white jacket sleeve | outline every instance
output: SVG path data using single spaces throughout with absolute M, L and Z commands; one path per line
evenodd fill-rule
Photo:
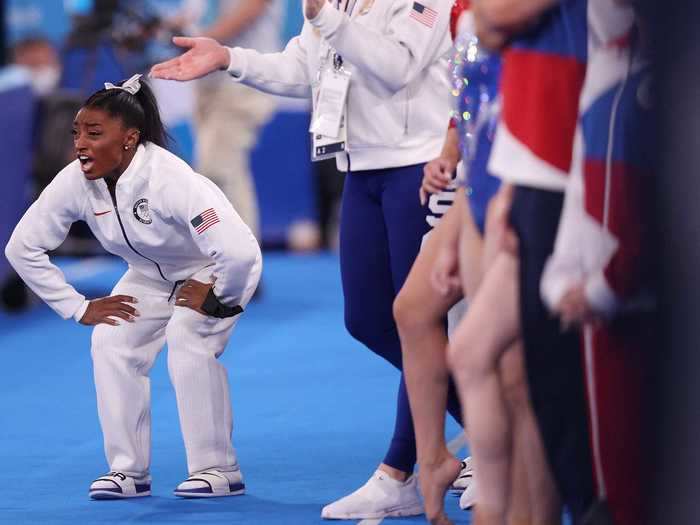
M 36 294 L 54 310 L 65 319 L 72 317 L 79 321 L 87 309 L 88 301 L 71 286 L 66 281 L 64 274 L 49 259 L 47 252 L 55 249 L 63 243 L 72 223 L 84 217 L 84 190 L 76 179 L 81 175 L 69 166 L 58 174 L 24 215 L 16 227 L 5 249 L 5 255 L 18 274 Z
M 618 248 L 618 242 L 595 221 L 585 210 L 585 192 L 583 170 L 583 141 L 580 129 L 576 133 L 574 149 L 573 168 L 567 185 L 564 203 L 553 254 L 548 258 L 540 285 L 541 295 L 546 306 L 553 312 L 567 292 L 576 285 L 584 284 L 586 297 L 597 312 L 607 317 L 612 316 L 618 306 L 616 298 L 610 291 L 600 271 Z
M 190 233 L 200 251 L 214 262 L 212 273 L 215 280 L 213 291 L 221 303 L 231 306 L 240 304 L 243 293 L 249 281 L 249 277 L 255 266 L 261 264 L 260 250 L 256 239 L 230 204 L 214 185 L 198 174 L 186 178 L 192 182 L 187 186 L 171 187 L 168 198 L 173 218 L 189 228 Z
M 584 280 L 584 264 L 581 251 L 582 247 L 581 229 L 584 220 L 583 199 L 582 193 L 583 189 L 581 178 L 573 174 L 568 183 L 565 198 L 553 253 L 546 262 L 540 285 L 541 297 L 550 311 L 554 311 L 569 290 Z
M 302 29 L 302 34 L 291 39 L 283 51 L 278 53 L 261 53 L 252 49 L 237 48 L 229 48 L 230 62 L 228 72 L 234 80 L 264 92 L 276 95 L 300 98 L 311 98 L 310 80 L 308 76 L 307 52 L 303 45 L 305 33 L 313 30 L 306 22 Z
M 376 78 L 392 93 L 398 92 L 414 80 L 443 53 L 447 51 L 445 43 L 449 38 L 449 24 L 453 0 L 425 0 L 420 4 L 411 0 L 395 0 L 390 9 L 388 25 L 384 34 L 355 22 L 330 4 L 325 4 L 315 19 L 310 22 L 345 60 L 367 75 Z M 416 11 L 416 5 L 423 9 L 423 14 Z

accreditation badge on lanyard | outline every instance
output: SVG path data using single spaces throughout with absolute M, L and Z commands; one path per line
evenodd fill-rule
M 334 157 L 338 153 L 347 151 L 347 99 L 352 73 L 344 68 L 342 57 L 323 40 L 321 46 L 321 57 L 317 79 L 319 87 L 310 128 L 313 146 L 312 153 L 312 161 L 318 161 Z M 354 9 L 355 0 L 348 0 L 345 7 L 347 13 L 350 3 Z

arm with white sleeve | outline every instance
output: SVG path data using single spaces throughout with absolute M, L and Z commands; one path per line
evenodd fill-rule
M 301 98 L 311 98 L 311 82 L 308 74 L 307 53 L 304 43 L 307 34 L 314 30 L 309 24 L 305 23 L 300 34 L 290 40 L 283 51 L 276 53 L 261 53 L 255 50 L 237 47 L 233 48 L 228 48 L 230 63 L 227 71 L 235 81 L 273 95 Z
M 209 257 L 213 263 L 212 275 L 215 280 L 213 290 L 214 295 L 222 305 L 233 307 L 240 304 L 252 273 L 261 269 L 262 260 L 259 246 L 256 239 L 230 204 L 210 184 L 198 175 L 186 178 L 191 182 L 185 185 L 171 185 L 167 201 L 174 219 L 181 224 L 187 226 L 194 241 L 201 253 Z
M 77 321 L 81 319 L 89 304 L 85 297 L 68 284 L 63 273 L 49 259 L 47 252 L 55 249 L 63 243 L 73 222 L 83 219 L 84 203 L 83 191 L 77 178 L 81 176 L 73 166 L 69 165 L 57 175 L 27 211 L 16 227 L 5 249 L 5 256 L 18 274 L 36 294 L 54 310 L 65 319 L 72 317 Z
M 423 4 L 410 0 L 395 0 L 389 11 L 389 19 L 386 31 L 382 33 L 362 25 L 329 4 L 325 4 L 316 17 L 309 22 L 319 30 L 321 35 L 348 62 L 365 74 L 379 80 L 391 93 L 396 93 L 411 83 L 447 49 L 444 44 L 449 38 L 449 24 L 453 0 L 424 0 Z

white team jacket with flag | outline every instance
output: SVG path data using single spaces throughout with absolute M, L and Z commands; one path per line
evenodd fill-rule
M 89 181 L 84 177 L 77 159 L 62 170 L 22 217 L 5 249 L 6 257 L 20 276 L 40 298 L 64 318 L 74 317 L 77 321 L 83 316 L 88 304 L 87 299 L 67 283 L 61 271 L 50 262 L 47 252 L 56 248 L 64 241 L 72 222 L 85 221 L 106 251 L 122 257 L 132 269 L 155 281 L 175 284 L 210 266 L 215 281 L 214 292 L 223 304 L 237 305 L 247 277 L 253 268 L 262 264 L 260 250 L 256 240 L 224 195 L 213 183 L 193 171 L 184 161 L 155 144 L 139 145 L 133 160 L 116 184 L 116 203 L 112 198 L 104 180 Z
M 440 152 L 449 118 L 450 107 L 447 56 L 451 46 L 449 23 L 453 0 L 336 0 L 323 8 L 314 20 L 305 22 L 301 34 L 290 41 L 282 53 L 262 54 L 250 49 L 234 48 L 230 50 L 231 62 L 229 72 L 236 80 L 266 92 L 278 95 L 316 99 L 320 87 L 317 83 L 319 68 L 328 48 L 323 42 L 331 46 L 342 56 L 345 69 L 353 73 L 348 95 L 348 147 L 352 171 L 398 167 L 426 162 L 436 157 Z M 338 154 L 337 159 L 340 170 L 347 170 L 347 160 L 345 154 Z M 345 13 L 346 2 L 351 16 Z

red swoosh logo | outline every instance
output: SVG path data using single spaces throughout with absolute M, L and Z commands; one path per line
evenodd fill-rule
M 96 216 L 100 216 L 111 212 L 113 210 L 106 210 L 108 211 L 100 212 L 94 212 L 95 217 Z

